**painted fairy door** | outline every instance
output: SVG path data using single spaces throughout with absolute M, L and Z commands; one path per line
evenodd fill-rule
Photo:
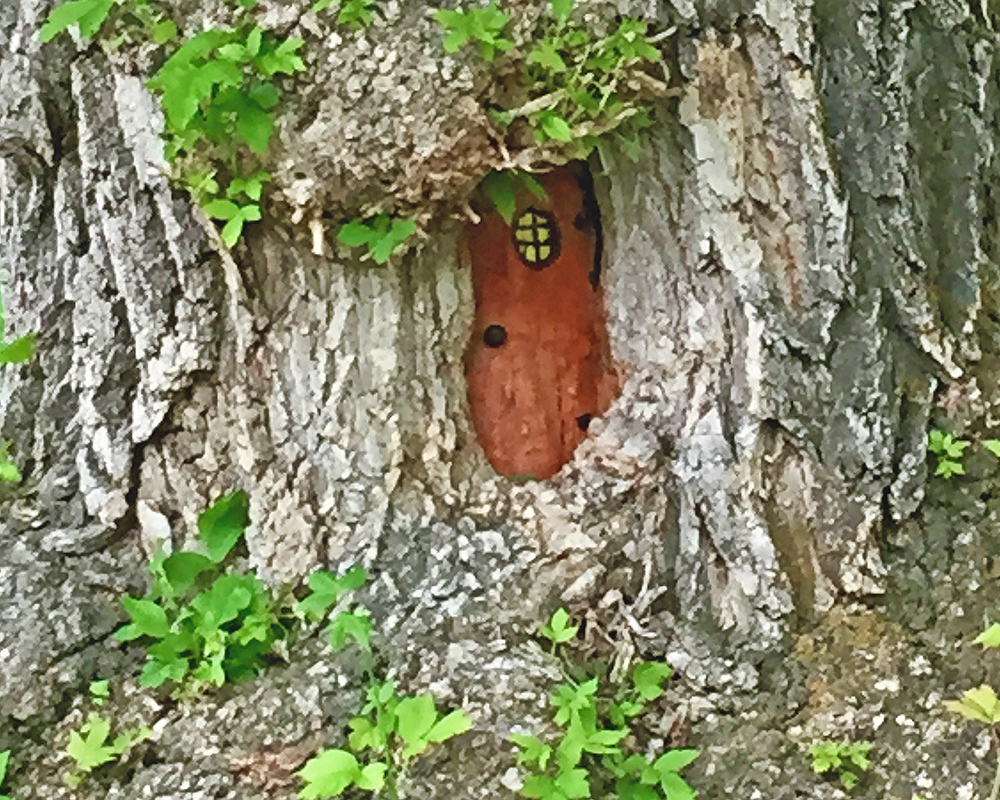
M 518 197 L 517 208 L 510 225 L 495 210 L 484 214 L 480 223 L 468 225 L 467 238 L 472 267 L 476 301 L 475 323 L 467 364 L 470 409 L 477 435 L 491 464 L 500 474 L 549 478 L 568 461 L 594 417 L 604 413 L 611 401 L 616 384 L 610 361 L 600 276 L 600 222 L 587 168 L 576 163 L 537 177 L 545 191 L 542 199 L 526 189 Z

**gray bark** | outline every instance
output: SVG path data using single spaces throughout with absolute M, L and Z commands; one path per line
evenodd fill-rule
M 127 671 L 111 638 L 121 591 L 142 582 L 142 566 L 155 541 L 188 542 L 198 512 L 222 492 L 241 487 L 251 496 L 250 565 L 271 583 L 298 579 L 317 568 L 362 563 L 376 576 L 369 593 L 387 658 L 407 683 L 475 713 L 476 737 L 412 782 L 414 797 L 497 797 L 510 764 L 495 738 L 540 719 L 555 667 L 529 638 L 539 620 L 563 603 L 615 636 L 618 650 L 670 659 L 695 690 L 765 693 L 773 657 L 785 653 L 796 620 L 825 612 L 838 600 L 878 595 L 890 587 L 879 536 L 918 509 L 926 476 L 925 435 L 936 386 L 995 358 L 989 287 L 994 280 L 995 37 L 975 4 L 822 0 L 620 3 L 618 10 L 679 28 L 676 64 L 680 96 L 659 103 L 637 165 L 609 144 L 593 158 L 605 235 L 605 287 L 613 355 L 627 375 L 621 395 L 555 480 L 519 485 L 493 473 L 477 444 L 467 410 L 463 363 L 473 306 L 470 272 L 459 256 L 461 223 L 444 214 L 502 157 L 492 150 L 477 97 L 488 89 L 488 69 L 469 53 L 446 57 L 426 8 L 386 1 L 374 28 L 358 34 L 333 31 L 332 17 L 270 3 L 268 20 L 307 40 L 308 69 L 294 86 L 273 166 L 279 189 L 268 216 L 231 257 L 219 255 L 189 202 L 163 178 L 159 112 L 130 57 L 63 40 L 42 47 L 34 33 L 51 4 L 9 0 L 0 7 L 0 265 L 11 328 L 41 331 L 37 360 L 2 372 L 0 423 L 26 470 L 24 485 L 0 491 L 0 718 L 0 742 L 38 755 L 38 766 L 17 797 L 60 797 L 58 752 L 46 756 L 45 742 L 61 741 L 76 692 L 95 674 Z M 343 722 L 356 682 L 348 666 L 302 653 L 289 670 L 234 698 L 212 698 L 181 713 L 147 699 L 133 703 L 164 719 L 157 763 L 120 778 L 107 797 L 257 797 L 223 765 L 253 747 L 301 742 Z M 312 254 L 313 230 L 371 206 L 424 200 L 426 234 L 388 269 L 360 263 L 327 233 L 324 255 Z M 784 797 L 782 782 L 747 777 L 740 785 Z M 190 22 L 222 12 L 211 3 L 188 3 Z M 210 730 L 214 714 L 256 735 Z

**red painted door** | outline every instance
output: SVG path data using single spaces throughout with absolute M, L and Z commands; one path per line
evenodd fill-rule
M 501 474 L 550 478 L 570 458 L 592 419 L 606 410 L 617 388 L 610 360 L 602 294 L 599 283 L 600 223 L 585 167 L 573 164 L 538 177 L 548 196 L 543 200 L 526 191 L 519 199 L 512 226 L 494 211 L 466 229 L 476 297 L 475 323 L 467 364 L 470 407 L 477 436 L 494 468 Z

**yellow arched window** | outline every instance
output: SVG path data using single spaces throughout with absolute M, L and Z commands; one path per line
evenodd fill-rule
M 558 257 L 560 246 L 557 224 L 554 216 L 549 212 L 532 207 L 526 210 L 515 220 L 513 231 L 515 247 L 522 261 L 532 269 L 539 270 L 547 266 Z

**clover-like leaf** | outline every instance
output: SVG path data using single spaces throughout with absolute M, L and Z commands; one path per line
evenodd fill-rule
M 990 725 L 1000 723 L 1000 700 L 991 686 L 983 685 L 975 689 L 967 690 L 959 700 L 945 701 L 944 705 L 950 710 L 968 719 L 981 722 Z

